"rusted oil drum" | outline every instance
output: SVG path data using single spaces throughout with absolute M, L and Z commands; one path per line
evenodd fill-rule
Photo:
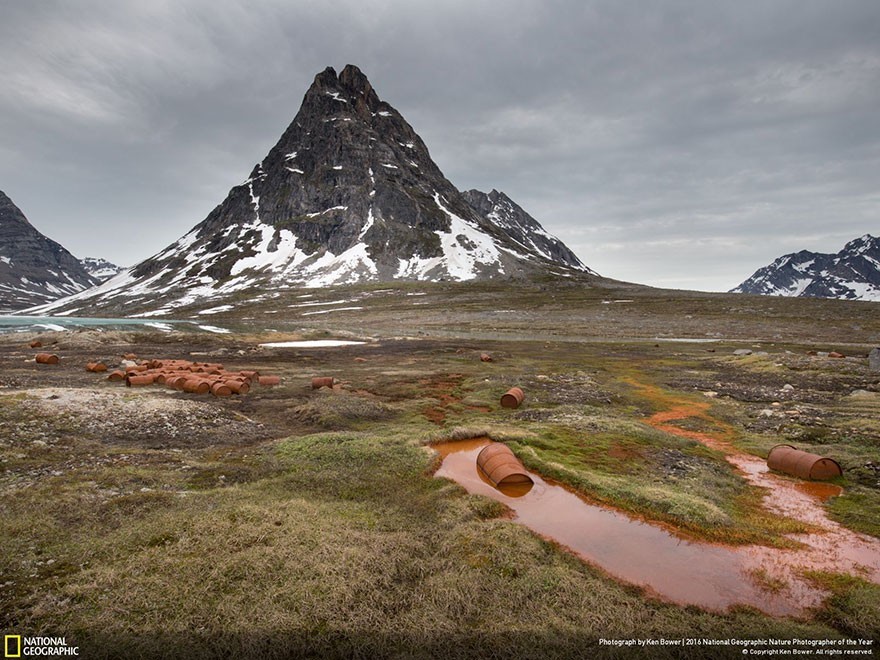
M 767 461 L 767 466 L 771 469 L 804 479 L 813 480 L 828 480 L 842 475 L 842 468 L 837 462 L 829 458 L 799 450 L 790 445 L 781 444 L 771 448 Z
M 207 394 L 210 390 L 210 386 L 208 382 L 200 379 L 188 379 L 183 382 L 182 387 L 183 391 L 190 393 L 201 394 Z
M 102 362 L 93 362 L 91 363 L 87 363 L 86 368 L 87 371 L 96 373 L 101 372 L 107 372 L 107 366 Z
M 126 376 L 125 372 L 120 370 L 115 370 L 108 375 L 107 379 L 111 381 L 117 382 L 125 380 Z
M 519 460 L 507 446 L 501 443 L 494 442 L 485 447 L 478 455 L 476 461 L 478 466 L 493 485 L 497 487 L 516 484 L 534 483 Z
M 493 360 L 492 356 L 490 354 L 486 353 L 482 353 L 480 356 L 480 360 L 483 362 L 492 362 Z
M 150 374 L 146 375 L 130 375 L 126 377 L 126 385 L 130 387 L 135 386 L 146 386 L 154 384 L 154 376 Z
M 312 379 L 311 384 L 312 389 L 319 389 L 323 387 L 328 387 L 332 388 L 334 383 L 334 377 L 316 377 Z
M 249 384 L 243 380 L 226 380 L 225 383 L 231 390 L 234 394 L 245 395 L 249 390 Z
M 221 397 L 232 396 L 232 389 L 226 384 L 222 382 L 216 381 L 211 386 L 211 392 L 214 396 Z
M 178 390 L 182 390 L 184 384 L 189 377 L 182 375 L 174 375 L 166 378 L 166 386 L 172 389 Z
M 264 386 L 274 386 L 280 384 L 280 377 L 276 376 L 259 376 L 258 381 L 259 385 Z
M 42 342 L 38 340 L 35 340 L 29 343 L 30 348 L 41 348 L 43 344 L 42 343 Z
M 252 381 L 253 381 L 259 378 L 259 372 L 255 370 L 244 370 L 239 372 L 240 375 Z
M 35 361 L 40 364 L 58 364 L 59 360 L 58 356 L 54 354 L 44 353 L 38 353 L 35 357 Z
M 520 406 L 524 399 L 523 391 L 518 387 L 511 387 L 501 398 L 501 403 L 502 407 L 514 409 Z

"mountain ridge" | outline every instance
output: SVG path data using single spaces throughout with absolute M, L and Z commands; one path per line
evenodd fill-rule
M 854 300 L 880 301 L 880 240 L 869 233 L 848 242 L 838 253 L 821 253 L 804 250 L 779 257 L 770 264 L 757 270 L 752 276 L 729 292 L 742 293 L 768 295 L 831 298 Z
M 542 273 L 595 275 L 572 252 L 505 196 L 508 214 L 500 225 L 491 209 L 477 208 L 440 171 L 422 140 L 395 108 L 379 98 L 366 76 L 356 67 L 348 64 L 338 76 L 332 66 L 317 74 L 293 120 L 267 154 L 206 218 L 174 243 L 76 300 L 88 300 L 96 306 L 137 308 L 151 306 L 157 314 L 205 300 L 213 300 L 248 290 L 295 286 L 315 287 L 371 281 L 418 280 L 435 281 L 526 277 Z M 75 309 L 65 302 L 45 309 Z
M 80 292 L 99 283 L 86 270 L 78 259 L 60 244 L 44 235 L 31 225 L 26 216 L 4 192 L 0 190 L 0 311 L 16 311 Z

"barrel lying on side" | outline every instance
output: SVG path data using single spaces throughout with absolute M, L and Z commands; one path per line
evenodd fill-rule
M 518 387 L 511 387 L 501 398 L 500 404 L 505 408 L 518 408 L 524 400 L 524 392 Z
M 44 353 L 38 353 L 35 357 L 35 362 L 41 364 L 58 364 L 59 360 L 58 356 L 54 354 Z
M 813 480 L 827 480 L 842 475 L 842 468 L 835 460 L 799 450 L 790 445 L 780 444 L 771 449 L 766 463 L 770 469 L 775 470 L 804 479 Z
M 526 471 L 523 465 L 506 444 L 494 442 L 484 447 L 477 457 L 477 465 L 491 482 L 497 487 L 514 484 L 533 483 L 533 481 Z

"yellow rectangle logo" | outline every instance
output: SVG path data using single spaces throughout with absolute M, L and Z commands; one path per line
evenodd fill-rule
M 4 640 L 4 652 L 5 658 L 21 658 L 21 635 L 5 635 Z

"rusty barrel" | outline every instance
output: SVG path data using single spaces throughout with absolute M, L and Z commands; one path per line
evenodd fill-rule
M 808 480 L 828 480 L 842 475 L 842 467 L 832 459 L 800 450 L 790 445 L 781 444 L 773 447 L 768 455 L 767 464 L 770 469 Z
M 334 377 L 316 377 L 311 379 L 311 385 L 312 389 L 319 389 L 323 387 L 328 387 L 332 388 L 334 383 Z
M 502 407 L 514 409 L 519 407 L 522 403 L 524 399 L 524 392 L 518 387 L 512 387 L 502 396 L 500 400 Z
M 154 376 L 149 374 L 145 375 L 128 375 L 125 380 L 126 381 L 126 385 L 130 387 L 135 386 L 146 386 L 154 384 Z
M 38 340 L 35 340 L 29 343 L 30 348 L 40 348 L 43 346 L 42 342 Z
M 40 364 L 56 364 L 59 362 L 59 358 L 56 354 L 42 353 L 38 353 L 35 357 L 35 361 Z
M 86 368 L 87 371 L 96 373 L 101 372 L 107 372 L 107 366 L 102 362 L 93 362 L 91 363 L 87 363 Z
M 480 360 L 483 362 L 492 362 L 493 360 L 492 356 L 490 354 L 486 353 L 482 353 L 480 356 Z
M 228 380 L 224 382 L 231 390 L 234 394 L 245 395 L 249 390 L 249 383 L 242 380 Z
M 111 381 L 117 382 L 125 380 L 126 376 L 125 372 L 120 370 L 115 370 L 108 375 L 107 379 Z
M 207 394 L 210 390 L 210 386 L 208 382 L 200 379 L 188 379 L 183 382 L 182 388 L 184 392 L 199 394 Z
M 213 395 L 219 397 L 232 396 L 233 391 L 229 385 L 223 382 L 217 381 L 212 384 L 210 390 Z
M 183 375 L 174 375 L 167 377 L 165 383 L 166 387 L 177 390 L 183 390 L 184 383 L 188 380 L 188 377 Z
M 276 376 L 259 376 L 258 381 L 259 386 L 274 386 L 280 384 L 280 377 Z
M 478 466 L 490 481 L 497 487 L 514 484 L 533 483 L 521 462 L 505 444 L 494 442 L 485 447 L 478 455 L 476 461 Z

